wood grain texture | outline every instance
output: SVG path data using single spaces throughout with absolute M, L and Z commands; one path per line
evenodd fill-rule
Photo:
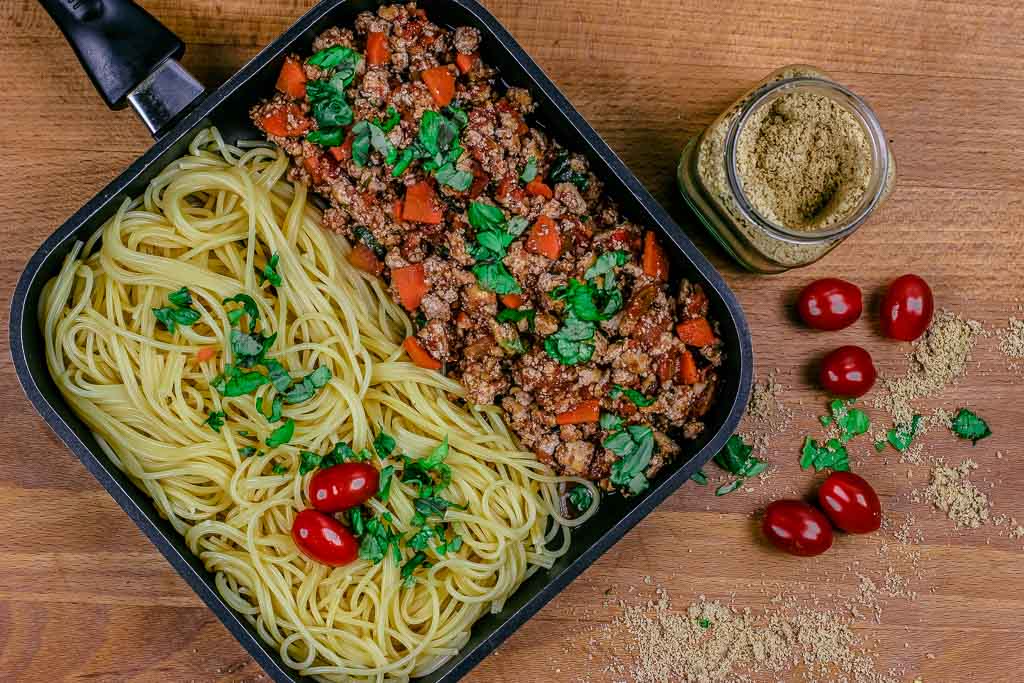
M 895 275 L 914 270 L 930 280 L 942 305 L 1000 328 L 1023 298 L 1024 176 L 1020 171 L 1024 136 L 1024 6 L 1017 0 L 863 2 L 722 0 L 595 0 L 564 2 L 492 0 L 489 6 L 726 275 L 748 311 L 760 376 L 777 367 L 796 418 L 769 455 L 777 470 L 769 482 L 718 500 L 708 490 L 689 485 L 675 494 L 469 676 L 478 683 L 512 680 L 617 680 L 586 656 L 588 632 L 615 617 L 604 591 L 648 597 L 645 575 L 669 590 L 678 608 L 701 594 L 753 608 L 765 605 L 764 584 L 780 590 L 853 593 L 852 565 L 884 571 L 877 553 L 883 538 L 840 539 L 834 551 L 816 561 L 797 562 L 770 551 L 753 539 L 751 515 L 778 494 L 806 495 L 816 479 L 796 465 L 802 434 L 817 434 L 823 398 L 806 379 L 814 361 L 834 345 L 857 342 L 870 347 L 883 374 L 902 373 L 906 347 L 881 340 L 869 317 L 830 337 L 808 333 L 791 323 L 790 305 L 800 287 L 812 278 L 831 274 L 857 281 L 871 296 Z M 252 681 L 264 675 L 33 412 L 17 385 L 6 340 L 9 303 L 15 280 L 28 256 L 52 230 L 148 146 L 150 140 L 129 113 L 107 112 L 43 10 L 29 0 L 8 0 L 0 11 L 0 54 L 6 94 L 0 101 L 0 240 L 0 315 L 4 316 L 0 403 L 7 408 L 0 429 L 7 447 L 0 487 L 0 680 Z M 681 146 L 749 85 L 779 65 L 794 62 L 818 64 L 870 100 L 890 137 L 899 163 L 898 186 L 888 203 L 867 226 L 823 262 L 798 272 L 767 278 L 741 272 L 710 242 L 677 197 L 671 175 Z M 917 601 L 890 600 L 880 624 L 859 621 L 857 631 L 877 646 L 880 668 L 902 667 L 906 680 L 1016 682 L 1024 671 L 1024 554 L 1020 544 L 990 527 L 961 533 L 909 493 L 927 483 L 927 466 L 908 467 L 863 446 L 856 452 L 857 470 L 874 482 L 895 519 L 913 513 L 924 536 Z M 971 455 L 996 512 L 1024 517 L 1024 468 L 1020 467 L 1024 391 L 1021 372 L 1009 370 L 993 339 L 984 339 L 964 381 L 930 406 L 969 404 L 988 419 L 996 434 L 973 449 L 944 435 L 929 436 L 929 450 L 956 464 Z M 184 63 L 208 85 L 221 82 L 308 8 L 305 0 L 160 0 L 143 3 L 190 44 Z

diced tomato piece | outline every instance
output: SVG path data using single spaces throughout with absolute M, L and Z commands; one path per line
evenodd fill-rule
M 561 413 L 556 416 L 556 424 L 561 425 L 577 424 L 597 422 L 599 418 L 600 403 L 598 399 L 590 399 L 582 402 L 574 408 L 568 411 Z
M 354 140 L 354 136 L 349 132 L 342 144 L 343 145 L 328 148 L 328 151 L 335 160 L 339 162 L 346 162 L 352 158 L 352 147 Z
M 526 185 L 525 189 L 528 194 L 536 196 L 541 196 L 547 199 L 553 198 L 553 193 L 552 189 L 538 178 L 536 177 Z
M 392 204 L 391 210 L 393 219 L 396 221 L 401 221 L 402 217 L 403 207 L 402 200 L 396 199 Z
M 707 311 L 707 297 L 702 288 L 696 286 L 692 292 L 686 306 L 686 311 L 689 316 L 694 317 L 703 317 Z
M 469 73 L 472 69 L 477 60 L 478 56 L 476 52 L 469 54 L 458 53 L 456 57 L 456 64 L 460 72 L 464 74 Z
M 676 327 L 676 332 L 681 341 L 690 346 L 701 347 L 714 344 L 717 340 L 709 323 L 706 318 L 698 318 L 681 322 Z
M 512 201 L 517 203 L 522 201 L 524 194 L 523 190 L 518 187 L 518 183 L 513 178 L 505 178 L 499 183 L 496 194 L 496 199 L 502 203 L 508 203 Z
M 367 37 L 366 58 L 368 65 L 379 65 L 387 63 L 390 58 L 387 36 L 382 32 L 370 32 Z
M 534 224 L 527 239 L 525 247 L 528 251 L 543 255 L 553 260 L 558 259 L 561 249 L 561 240 L 556 223 L 549 217 L 541 215 Z
M 448 105 L 452 100 L 454 96 L 455 84 L 455 77 L 445 65 L 424 70 L 421 74 L 421 78 L 427 87 L 435 103 L 439 108 Z
M 285 106 L 275 108 L 261 118 L 259 122 L 260 127 L 267 133 L 282 137 L 292 137 L 302 135 L 308 131 L 312 125 L 311 121 L 306 117 L 299 106 L 295 104 L 289 104 Z
M 433 224 L 437 224 L 441 222 L 444 213 L 438 204 L 432 185 L 427 181 L 421 181 L 406 188 L 406 193 L 402 208 L 402 219 L 412 221 Z
M 523 304 L 524 298 L 519 294 L 506 294 L 499 297 L 502 304 L 508 308 L 517 309 Z
M 306 77 L 302 64 L 297 58 L 289 56 L 285 60 L 277 80 L 276 85 L 276 89 L 294 99 L 302 99 L 305 95 Z
M 197 363 L 202 363 L 210 360 L 214 358 L 217 352 L 217 347 L 213 346 L 205 346 L 199 348 L 194 357 L 194 361 Z
M 644 243 L 643 258 L 642 260 L 644 273 L 658 280 L 667 280 L 669 271 L 668 262 L 664 252 L 655 235 L 653 232 L 649 231 L 645 234 Z
M 700 381 L 700 374 L 697 368 L 694 357 L 689 350 L 685 350 L 681 357 L 679 374 L 681 382 L 688 385 L 696 383 Z
M 348 259 L 352 265 L 359 269 L 377 276 L 381 274 L 383 270 L 383 264 L 372 250 L 364 244 L 360 243 L 353 247 L 348 257 Z
M 410 336 L 403 342 L 403 346 L 415 365 L 430 370 L 441 370 L 442 364 L 431 356 L 422 345 L 416 337 Z
M 400 302 L 406 310 L 413 311 L 418 307 L 424 296 L 430 289 L 426 279 L 424 266 L 421 262 L 400 268 L 391 268 L 391 280 L 399 295 Z

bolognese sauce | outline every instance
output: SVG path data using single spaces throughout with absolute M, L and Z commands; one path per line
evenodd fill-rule
M 503 86 L 496 71 L 480 59 L 480 31 L 471 27 L 445 28 L 431 22 L 424 11 L 412 4 L 384 6 L 359 15 L 353 28 L 332 27 L 315 39 L 312 56 L 288 55 L 273 95 L 252 109 L 253 122 L 293 158 L 292 179 L 305 181 L 330 202 L 323 224 L 352 242 L 349 260 L 360 269 L 386 279 L 394 298 L 413 318 L 417 331 L 403 343 L 413 363 L 444 372 L 463 383 L 469 403 L 501 405 L 520 443 L 560 473 L 596 480 L 605 488 L 637 494 L 680 449 L 677 440 L 697 437 L 715 393 L 722 356 L 716 323 L 708 317 L 708 300 L 700 286 L 683 279 L 670 284 L 670 263 L 655 233 L 623 217 L 582 155 L 571 153 L 530 120 L 536 106 L 528 90 Z

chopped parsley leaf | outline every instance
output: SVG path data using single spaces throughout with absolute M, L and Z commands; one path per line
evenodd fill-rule
M 909 425 L 899 425 L 887 431 L 887 440 L 897 451 L 902 452 L 906 451 L 917 434 L 923 419 L 921 415 L 915 413 Z M 882 443 L 884 450 L 884 441 Z
M 402 534 L 394 530 L 391 524 L 392 520 L 390 513 L 385 513 L 378 517 L 374 517 L 366 521 L 361 538 L 359 550 L 359 557 L 375 564 L 383 560 L 387 553 L 389 547 L 391 547 L 396 564 L 401 563 L 401 556 L 399 546 Z
M 706 486 L 709 480 L 703 470 L 699 470 L 692 475 L 691 475 L 690 479 L 696 483 L 702 486 Z
M 733 492 L 742 486 L 746 478 L 757 476 L 769 467 L 767 463 L 753 455 L 753 446 L 745 443 L 740 435 L 734 433 L 726 443 L 724 448 L 714 456 L 714 462 L 720 467 L 731 474 L 738 476 L 740 478 L 730 483 L 718 487 L 715 492 L 715 496 L 721 496 Z
M 232 325 L 238 324 L 242 315 L 249 315 L 249 320 L 250 328 L 260 319 L 260 315 L 258 307 L 254 299 L 248 295 L 243 293 L 239 293 L 234 296 L 223 299 L 222 302 L 225 306 L 230 303 L 236 303 L 241 304 L 242 308 L 233 309 L 228 311 L 228 318 Z
M 295 427 L 295 420 L 289 417 L 284 424 L 274 430 L 266 440 L 266 445 L 270 448 L 274 448 L 288 443 L 293 436 Z
M 330 380 L 332 376 L 330 369 L 326 366 L 319 366 L 318 368 L 298 382 L 297 382 L 283 394 L 283 400 L 285 404 L 294 404 L 307 400 L 315 395 L 316 391 L 324 387 Z
M 971 440 L 974 446 L 978 441 L 991 435 L 992 433 L 988 425 L 985 421 L 967 408 L 961 408 L 951 422 L 950 428 L 958 437 Z
M 741 478 L 719 486 L 714 492 L 715 496 L 723 496 L 735 491 L 741 487 L 745 480 Z
M 402 565 L 400 574 L 406 587 L 411 587 L 415 581 L 413 574 L 418 567 L 430 568 L 432 565 L 427 559 L 426 553 L 422 551 L 418 551 L 406 562 Z
M 219 433 L 225 422 L 226 413 L 222 411 L 211 411 L 203 424 L 210 426 L 215 432 Z
M 282 416 L 282 409 L 283 399 L 279 393 L 274 398 L 271 404 L 271 415 L 266 415 L 263 410 L 263 402 L 262 397 L 257 397 L 256 402 L 257 411 L 265 417 L 271 423 L 279 421 Z

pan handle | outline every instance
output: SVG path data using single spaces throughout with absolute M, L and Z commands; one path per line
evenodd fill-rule
M 156 138 L 205 92 L 202 85 L 177 62 L 186 47 L 179 38 L 150 14 L 130 0 L 39 0 L 65 36 L 96 89 L 111 109 L 121 109 L 130 104 Z

